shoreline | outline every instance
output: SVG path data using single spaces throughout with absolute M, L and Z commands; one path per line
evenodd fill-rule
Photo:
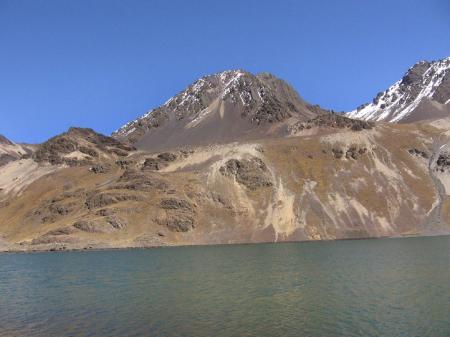
M 110 251 L 141 250 L 167 248 L 195 247 L 216 246 L 254 245 L 265 244 L 281 244 L 304 243 L 327 243 L 343 241 L 379 240 L 386 239 L 404 239 L 413 238 L 450 236 L 450 232 L 443 234 L 431 234 L 411 235 L 389 236 L 372 237 L 350 238 L 329 239 L 319 240 L 288 241 L 283 241 L 275 242 L 271 241 L 261 242 L 239 242 L 235 243 L 191 244 L 167 245 L 153 246 L 139 246 L 119 247 L 75 248 L 68 248 L 64 247 L 46 249 L 24 250 L 0 250 L 0 254 L 20 254 L 43 253 L 77 252 L 91 252 Z

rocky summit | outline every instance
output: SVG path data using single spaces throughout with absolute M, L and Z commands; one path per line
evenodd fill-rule
M 113 134 L 116 139 L 129 141 L 141 149 L 152 150 L 159 150 L 171 148 L 183 145 L 204 145 L 214 143 L 223 143 L 238 140 L 285 135 L 289 125 L 312 118 L 324 112 L 320 107 L 306 103 L 288 83 L 268 73 L 263 73 L 255 75 L 243 70 L 233 70 L 203 77 L 193 83 L 185 90 L 170 99 L 160 107 L 151 110 L 139 118 L 123 126 Z
M 433 62 L 423 61 L 417 63 L 409 69 L 403 77 L 386 90 L 377 94 L 371 103 L 364 104 L 360 106 L 355 110 L 348 113 L 347 117 L 373 121 L 400 122 L 410 122 L 440 118 L 446 117 L 450 117 L 450 57 Z
M 177 245 L 270 242 L 450 234 L 450 117 L 440 117 L 408 123 L 385 123 L 356 119 L 327 111 L 307 103 L 285 82 L 269 74 L 254 75 L 240 70 L 224 72 L 202 78 L 161 106 L 122 127 L 110 137 L 99 134 L 91 129 L 73 128 L 38 145 L 22 145 L 0 138 L 0 209 L 0 250 L 11 251 L 115 248 Z M 443 74 L 441 63 L 417 64 L 398 85 L 398 98 L 410 103 L 420 96 L 422 79 L 442 78 L 427 97 L 442 105 L 447 97 L 442 85 L 447 79 Z M 388 94 L 380 95 L 374 105 L 393 110 L 399 104 Z

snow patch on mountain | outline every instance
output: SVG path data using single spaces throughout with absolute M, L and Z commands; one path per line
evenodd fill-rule
M 387 90 L 378 94 L 370 104 L 363 105 L 352 111 L 346 114 L 348 117 L 366 120 L 378 121 L 399 122 L 408 116 L 426 99 L 435 100 L 437 91 L 443 83 L 450 75 L 450 56 L 442 60 L 433 62 L 422 61 L 411 67 L 402 79 L 396 82 Z M 446 104 L 450 102 L 450 98 L 440 104 Z
M 202 93 L 213 88 L 212 80 L 219 79 L 218 87 L 222 88 L 221 100 L 225 100 L 232 92 L 236 90 L 239 84 L 239 79 L 244 76 L 244 72 L 240 70 L 229 70 L 216 74 L 203 77 L 197 80 L 185 90 L 167 100 L 159 109 L 164 108 L 175 112 L 183 110 L 196 110 L 201 104 L 200 98 Z M 155 109 L 152 109 L 147 112 L 135 120 L 131 121 L 124 125 L 113 133 L 122 136 L 127 136 L 134 132 L 141 121 L 145 120 L 151 116 Z M 207 109 L 207 107 L 202 107 L 198 116 L 193 124 L 196 124 L 203 117 L 208 115 L 204 113 Z M 241 98 L 244 102 L 245 99 Z

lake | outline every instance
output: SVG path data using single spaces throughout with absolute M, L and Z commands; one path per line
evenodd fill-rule
M 153 249 L 16 254 L 0 254 L 0 336 L 347 336 L 434 336 L 439 337 L 450 336 L 450 236 L 437 237 L 300 243 L 157 248 Z

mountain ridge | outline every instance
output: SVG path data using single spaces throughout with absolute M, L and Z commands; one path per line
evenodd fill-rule
M 360 106 L 356 109 L 346 114 L 349 118 L 354 118 L 373 121 L 394 122 L 411 122 L 429 119 L 436 119 L 450 116 L 450 56 L 443 59 L 435 61 L 420 61 L 410 67 L 403 77 L 383 92 L 379 92 L 371 103 L 367 103 Z

